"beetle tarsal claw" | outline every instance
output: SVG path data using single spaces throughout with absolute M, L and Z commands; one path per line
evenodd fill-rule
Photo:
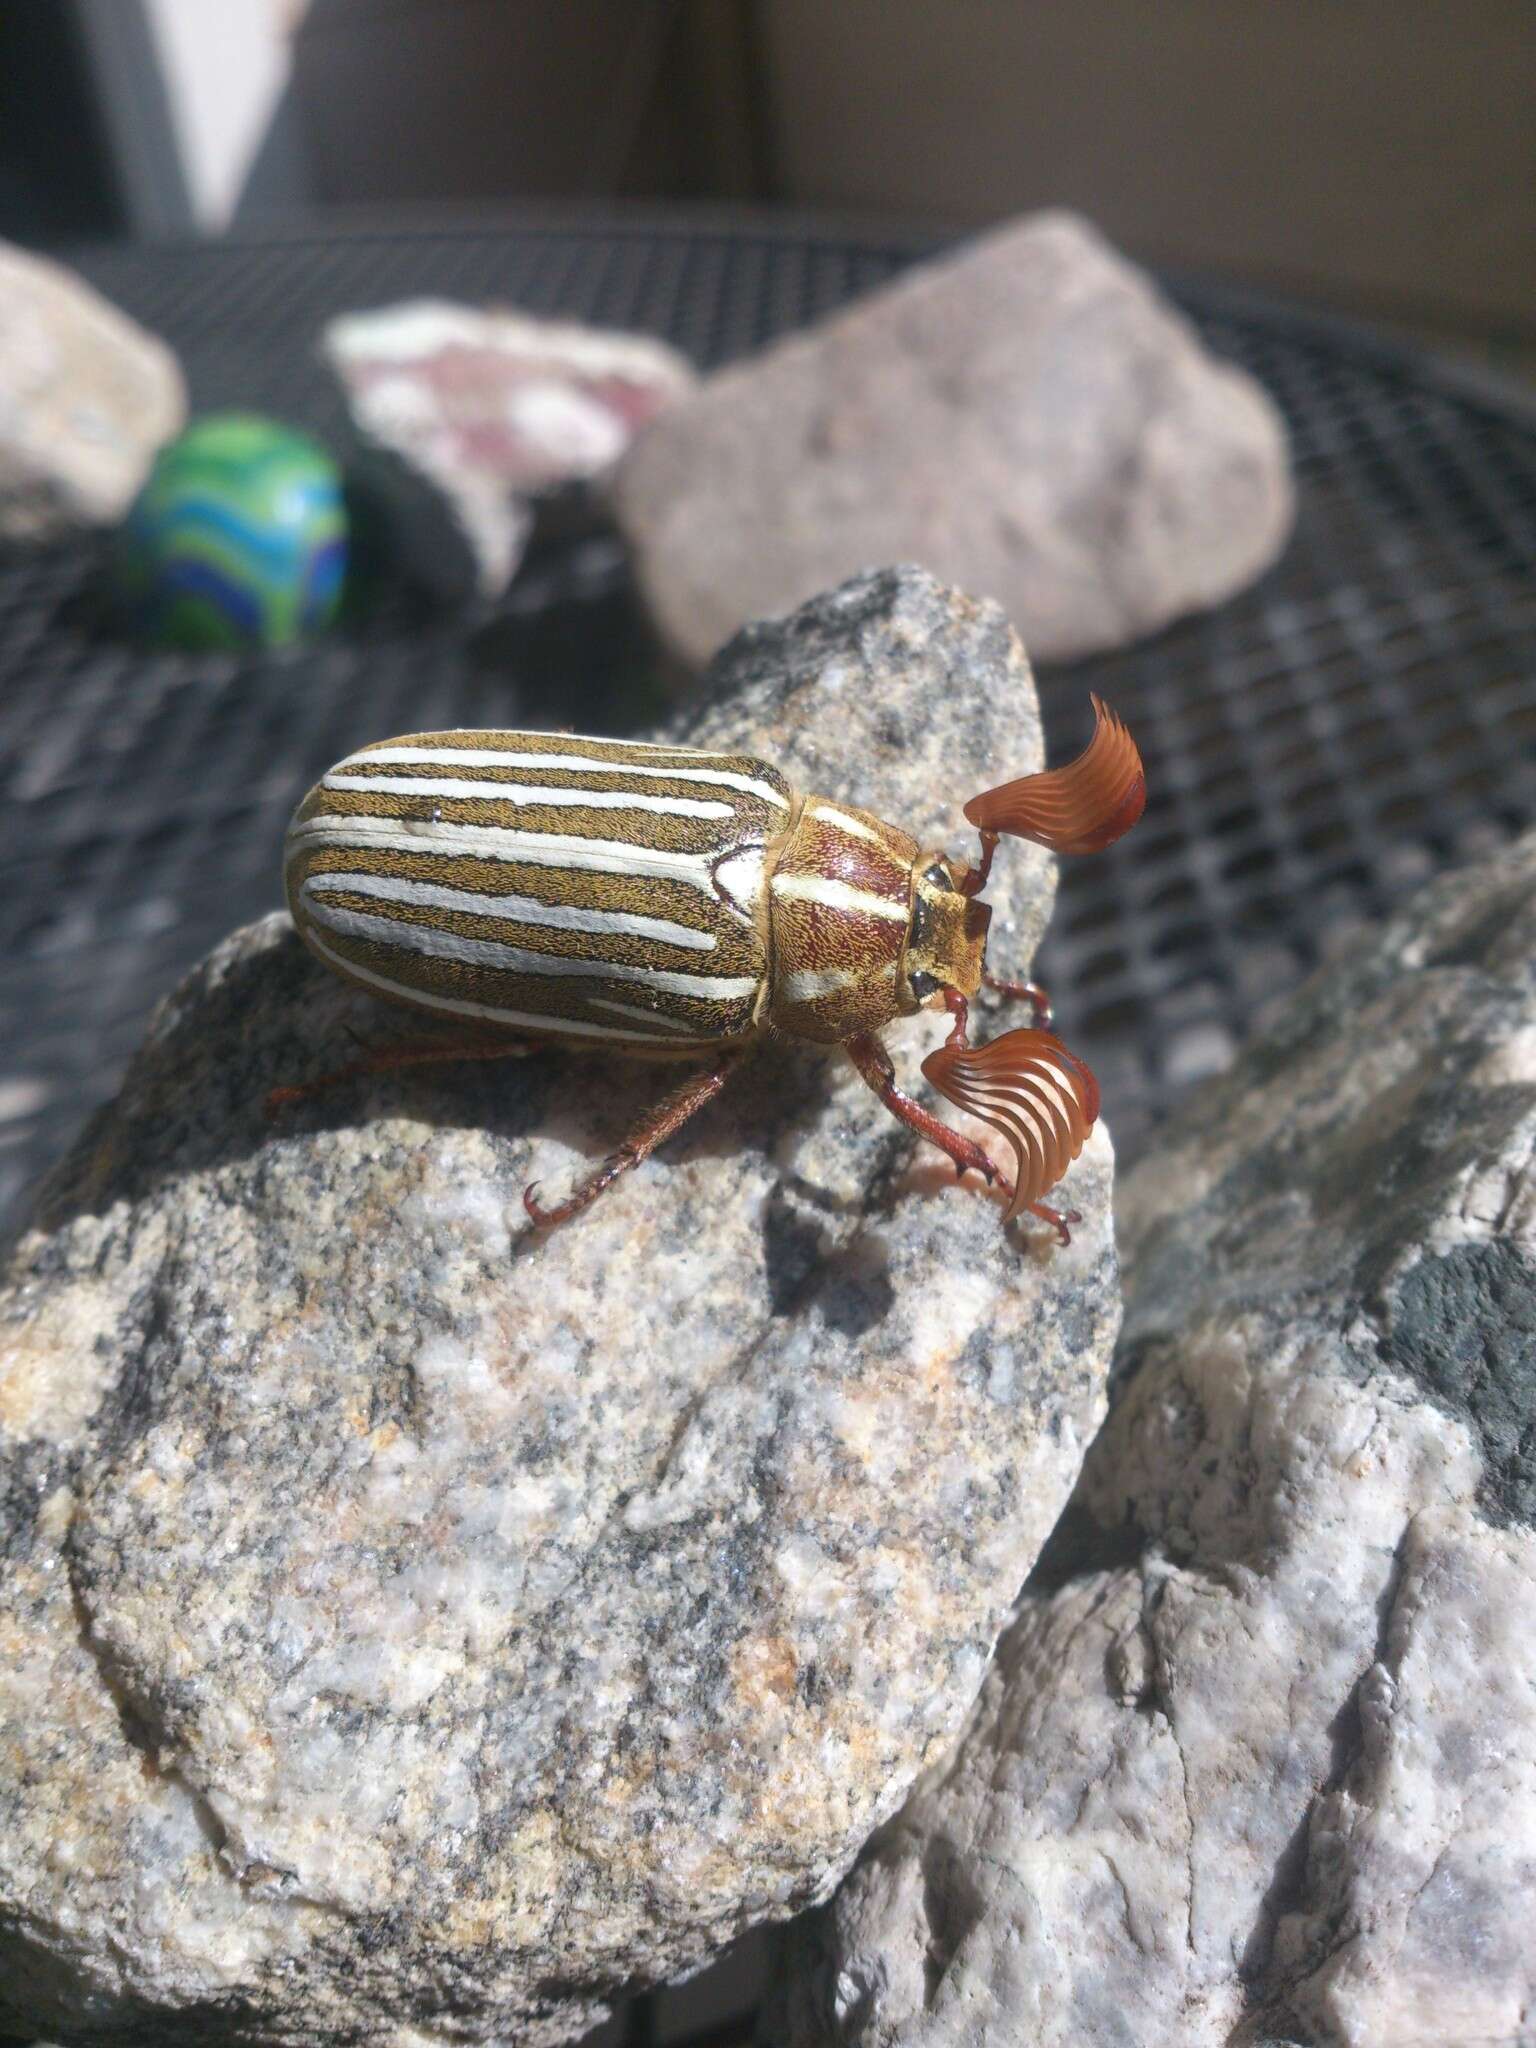
M 973 798 L 964 807 L 964 815 L 982 834 L 985 851 L 987 835 L 1001 832 L 1035 842 L 1058 854 L 1086 854 L 1104 850 L 1135 824 L 1144 810 L 1146 791 L 1144 767 L 1134 739 L 1115 713 L 1095 694 L 1092 698 L 1096 726 L 1088 746 L 1076 759 L 1060 768 L 1022 777 Z
M 979 1047 L 942 1046 L 923 1060 L 923 1074 L 950 1102 L 1003 1134 L 1017 1160 L 1017 1178 L 1007 1215 L 1011 1218 L 1024 1208 L 1036 1208 L 1081 1151 L 1099 1112 L 1099 1089 L 1090 1068 L 1050 1032 L 1020 1028 Z

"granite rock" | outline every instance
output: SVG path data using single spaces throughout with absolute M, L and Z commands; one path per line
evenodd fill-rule
M 1275 1033 L 1186 1111 L 1122 1188 L 1126 1312 L 1111 1414 L 1065 1519 L 1028 1585 L 962 1740 L 797 1940 L 789 1992 L 769 2037 L 797 2048 L 1025 2044 L 1350 2044 L 1350 2048 L 1530 2048 L 1536 2000 L 1536 1328 L 1536 836 L 1427 890 L 1363 956 L 1304 990 Z
M 437 300 L 419 300 L 339 317 L 324 329 L 320 351 L 342 388 L 355 438 L 354 467 L 385 510 L 399 555 L 426 585 L 449 599 L 502 593 L 521 562 L 540 504 L 566 500 L 607 475 L 641 427 L 693 389 L 693 369 L 676 351 L 649 337 Z
M 698 395 L 643 434 L 614 476 L 614 499 L 661 633 L 686 660 L 700 664 L 744 618 L 785 608 L 868 563 L 908 558 L 1004 604 L 1038 661 L 1114 647 L 1238 591 L 1274 561 L 1290 528 L 1291 494 L 1285 437 L 1273 405 L 1245 374 L 1216 362 L 1149 281 L 1074 217 L 1046 213 L 1014 223 L 906 276 L 830 320 L 708 380 Z
M 16 541 L 44 541 L 83 525 L 112 523 L 122 515 L 142 482 L 158 447 L 180 429 L 186 417 L 186 391 L 179 367 L 172 353 L 67 268 L 9 244 L 0 243 L 0 535 Z
M 997 1204 L 915 1149 L 838 1056 L 767 1051 L 710 1112 L 573 1226 L 539 1246 L 523 1234 L 523 1185 L 566 1186 L 658 1091 L 656 1069 L 550 1056 L 378 1077 L 268 1126 L 263 1092 L 344 1058 L 348 1033 L 412 1032 L 318 968 L 277 916 L 230 937 L 162 1007 L 121 1093 L 46 1187 L 0 1293 L 0 2032 L 34 2027 L 74 2042 L 390 2043 L 571 2040 L 625 1987 L 698 1966 L 741 1930 L 823 1898 L 923 1768 L 952 1743 L 1010 1605 L 1069 1492 L 1098 1421 L 1118 1311 L 1108 1142 L 1100 1129 L 1065 1185 L 1086 1219 L 1066 1252 L 1037 1227 L 1003 1229 Z M 960 848 L 959 803 L 976 787 L 1042 756 L 1029 666 L 1003 616 L 912 571 L 883 571 L 738 638 L 685 737 L 760 750 L 816 789 L 861 801 Z M 998 961 L 1025 967 L 1050 906 L 1050 860 L 1007 848 L 991 891 Z M 891 1037 L 908 1078 L 942 1021 L 925 1015 Z

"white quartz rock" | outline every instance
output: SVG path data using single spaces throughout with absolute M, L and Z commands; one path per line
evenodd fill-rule
M 18 540 L 44 540 L 86 524 L 108 524 L 120 518 L 141 484 L 158 448 L 181 428 L 186 416 L 186 393 L 181 371 L 169 349 L 102 297 L 76 273 L 30 252 L 0 242 L 0 535 Z
M 1122 1189 L 1128 1300 L 1115 1403 L 1067 1515 L 1024 1593 L 958 1750 L 925 1781 L 824 1911 L 799 1930 L 770 2039 L 899 2048 L 1303 2043 L 1332 2048 L 1529 2048 L 1536 1983 L 1536 1235 L 1536 837 L 1428 890 L 1359 958 L 1318 978 L 1232 1073 L 1192 1103 Z

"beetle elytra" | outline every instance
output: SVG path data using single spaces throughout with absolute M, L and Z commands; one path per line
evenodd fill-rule
M 1098 1113 L 1098 1088 L 1088 1067 L 1048 1030 L 1049 1011 L 1034 984 L 998 981 L 984 971 L 990 909 L 980 901 L 1000 833 L 1023 837 L 1065 854 L 1101 850 L 1137 821 L 1146 797 L 1141 760 L 1128 731 L 1096 696 L 1094 737 L 1075 762 L 1001 785 L 964 805 L 982 845 L 974 865 L 928 848 L 869 811 L 793 789 L 778 769 L 752 756 L 540 732 L 447 730 L 374 743 L 340 761 L 302 802 L 286 835 L 285 880 L 292 917 L 305 943 L 330 968 L 364 989 L 461 1027 L 459 1040 L 386 1049 L 307 1086 L 273 1091 L 274 1104 L 293 1101 L 355 1073 L 421 1061 L 505 1057 L 553 1044 L 626 1057 L 693 1061 L 699 1066 L 565 1201 L 546 1209 L 526 1190 L 528 1214 L 544 1227 L 570 1219 L 718 1093 L 753 1042 L 770 1034 L 841 1046 L 888 1109 L 967 1170 L 1000 1184 L 1011 1216 L 1026 1208 L 1067 1234 L 1067 1219 L 1041 1201 L 1081 1149 Z M 1011 1184 L 985 1151 L 903 1094 L 879 1032 L 924 1007 L 948 1011 L 950 1036 L 921 1065 L 940 1094 L 1002 1133 L 1017 1160 Z M 978 1047 L 968 1042 L 967 1003 L 984 983 L 1034 1004 L 1034 1022 Z

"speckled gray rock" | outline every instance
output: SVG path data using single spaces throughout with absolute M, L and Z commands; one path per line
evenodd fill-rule
M 178 364 L 169 350 L 62 265 L 0 242 L 0 536 L 27 541 L 45 540 L 83 524 L 113 522 L 125 511 L 160 445 L 178 431 L 186 416 L 186 391 Z
M 264 1089 L 334 1063 L 350 1026 L 379 1038 L 390 1022 L 315 966 L 277 917 L 232 937 L 164 1006 L 121 1095 L 47 1190 L 0 1299 L 0 1455 L 7 1535 L 0 1589 L 0 2024 L 93 2041 L 383 2042 L 571 2039 L 624 1984 L 697 1965 L 740 1929 L 823 1897 L 923 1767 L 952 1741 L 1019 1585 L 1067 1496 L 1098 1420 L 1117 1315 L 1108 1142 L 1098 1134 L 1066 1185 L 1087 1219 L 1065 1254 L 924 1159 L 851 1073 L 811 1052 L 771 1054 L 693 1128 L 542 1249 L 521 1235 L 522 1186 L 564 1187 L 658 1090 L 656 1070 L 553 1057 L 386 1077 L 315 1105 L 282 1131 L 263 1122 Z M 958 803 L 1005 768 L 1037 764 L 1041 742 L 1027 665 L 1003 617 L 908 570 L 873 577 L 737 641 L 690 736 L 760 749 L 814 787 L 863 801 L 957 846 Z M 1050 905 L 1050 862 L 1011 848 L 992 893 L 999 960 L 1026 963 Z M 907 1073 L 940 1024 L 926 1017 L 892 1037 Z
M 1273 563 L 1290 529 L 1292 502 L 1285 437 L 1275 407 L 1247 375 L 1213 360 L 1150 282 L 1079 219 L 1055 213 L 1027 217 L 911 274 L 832 319 L 708 380 L 699 394 L 643 433 L 616 473 L 613 495 L 661 633 L 685 659 L 698 665 L 746 618 L 785 608 L 868 563 L 908 558 L 1004 604 L 1037 661 L 1116 646 L 1234 593 Z
M 1363 958 L 1303 991 L 1276 1033 L 1190 1109 L 1122 1190 L 1127 1303 L 1114 1408 L 1063 1526 L 1032 1578 L 962 1742 L 798 1940 L 791 1992 L 769 2038 L 799 2048 L 1025 2044 L 1358 2044 L 1358 2048 L 1529 2048 L 1536 2019 L 1536 975 L 1536 838 L 1428 890 Z

